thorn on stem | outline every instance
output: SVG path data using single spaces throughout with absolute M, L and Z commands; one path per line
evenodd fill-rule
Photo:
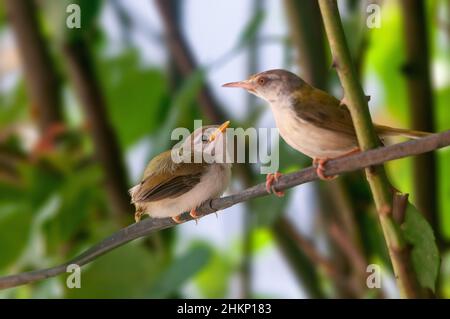
M 332 68 L 337 69 L 338 67 L 338 63 L 336 59 L 334 58 L 333 58 L 331 66 Z

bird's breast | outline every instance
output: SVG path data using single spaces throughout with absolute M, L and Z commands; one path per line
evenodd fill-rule
M 272 106 L 272 109 L 277 127 L 281 136 L 286 142 L 289 145 L 300 152 L 312 158 L 335 158 L 351 151 L 357 146 L 355 139 L 351 137 L 325 128 L 319 127 L 299 117 L 291 107 L 287 106 Z

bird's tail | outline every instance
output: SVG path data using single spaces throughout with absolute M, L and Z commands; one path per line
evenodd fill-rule
M 418 139 L 432 134 L 433 133 L 426 132 L 407 129 L 394 128 L 386 126 L 380 125 L 375 125 L 376 130 L 378 134 L 382 137 L 393 136 L 401 136 L 413 139 Z

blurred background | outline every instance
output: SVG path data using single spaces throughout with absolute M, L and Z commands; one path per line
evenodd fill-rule
M 148 161 L 155 155 L 171 146 L 170 132 L 177 127 L 193 128 L 195 118 L 214 125 L 230 119 L 233 127 L 275 127 L 272 115 L 266 105 L 243 91 L 222 89 L 221 84 L 246 78 L 251 74 L 273 68 L 284 68 L 295 72 L 312 84 L 342 97 L 341 87 L 333 69 L 318 7 L 314 1 L 280 0 L 115 0 L 101 1 L 79 0 L 1 0 L 0 5 L 0 276 L 52 266 L 66 261 L 117 230 L 133 222 L 133 212 L 127 190 L 139 180 Z M 386 298 L 399 296 L 372 200 L 361 172 L 345 175 L 331 182 L 310 183 L 289 190 L 283 199 L 269 196 L 234 206 L 221 213 L 159 232 L 110 252 L 82 269 L 81 289 L 68 289 L 63 276 L 0 292 L 0 298 L 239 298 L 246 297 L 257 298 Z M 410 1 L 363 1 L 339 0 L 339 7 L 353 59 L 366 93 L 374 120 L 387 125 L 431 131 L 450 129 L 450 2 L 446 0 Z M 386 166 L 395 187 L 406 193 L 432 225 L 442 258 L 437 288 L 438 296 L 450 298 L 450 150 L 446 149 L 424 156 L 395 161 Z M 232 183 L 226 194 L 233 193 L 264 180 L 257 164 L 247 165 L 234 165 Z M 268 143 L 280 143 L 280 172 L 286 173 L 310 166 L 310 160 L 290 148 L 282 141 L 273 140 Z M 367 264 L 378 264 L 382 271 L 381 289 L 366 289 Z M 69 29 L 65 23 L 73 11 L 67 7 L 73 2 L 81 7 L 81 28 Z M 379 26 L 368 23 L 376 9 L 380 10 Z

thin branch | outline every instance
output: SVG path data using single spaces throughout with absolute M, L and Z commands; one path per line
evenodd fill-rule
M 105 169 L 105 185 L 108 197 L 114 211 L 119 219 L 126 218 L 132 210 L 127 191 L 127 179 L 119 144 L 114 130 L 108 118 L 106 101 L 98 81 L 92 59 L 86 41 L 80 38 L 64 45 L 63 48 L 68 68 L 68 74 L 70 79 L 73 83 L 74 87 L 85 113 L 89 126 L 92 131 L 93 140 L 97 159 Z
M 396 192 L 394 195 L 392 213 L 394 218 L 399 225 L 403 224 L 406 213 L 406 209 L 407 207 L 409 194 L 405 194 L 399 193 Z
M 356 72 L 351 59 L 337 5 L 336 0 L 318 0 L 333 57 L 333 62 L 344 90 L 346 99 L 353 121 L 359 145 L 361 150 L 367 150 L 380 146 L 380 141 L 375 131 L 368 107 L 366 97 L 356 76 Z M 400 293 L 403 297 L 416 298 L 422 295 L 416 275 L 409 266 L 411 262 L 410 253 L 407 247 L 399 226 L 392 217 L 392 189 L 383 166 L 366 168 L 366 175 L 370 186 L 381 225 L 387 245 Z
M 67 263 L 51 268 L 13 275 L 0 278 L 0 289 L 21 285 L 55 276 L 66 271 L 66 266 L 70 264 L 84 265 L 94 260 L 100 256 L 126 243 L 154 232 L 178 225 L 170 218 L 159 219 L 155 218 L 147 218 L 140 222 L 129 226 L 120 230 Z M 357 170 L 376 165 L 392 160 L 427 152 L 450 145 L 450 130 L 435 134 L 416 140 L 379 148 L 342 158 L 331 160 L 325 166 L 328 175 L 335 175 Z M 202 217 L 242 202 L 268 195 L 265 188 L 265 183 L 261 183 L 235 194 L 209 201 L 202 205 L 198 210 Z M 310 167 L 294 173 L 284 175 L 274 184 L 275 190 L 285 190 L 318 179 L 315 167 Z M 189 214 L 184 214 L 182 218 L 184 223 L 193 219 Z
M 353 269 L 358 273 L 364 273 L 367 265 L 365 258 L 361 253 L 361 251 L 357 248 L 348 234 L 336 223 L 330 225 L 330 233 L 338 245 L 341 249 L 346 255 L 348 259 L 353 266 Z
M 289 226 L 289 222 L 285 220 L 285 218 L 281 217 L 276 221 L 272 227 L 272 232 L 276 240 L 276 242 L 295 275 L 299 284 L 305 291 L 310 298 L 326 298 L 320 283 L 320 278 L 317 271 L 317 266 L 305 250 L 300 247 L 298 242 L 294 235 L 295 234 Z
M 291 223 L 285 218 L 280 218 L 279 224 L 280 224 L 284 232 L 290 236 L 293 239 L 294 243 L 298 246 L 299 250 L 303 251 L 306 256 L 311 260 L 313 264 L 317 265 L 322 268 L 329 277 L 335 277 L 339 275 L 339 270 L 335 267 L 331 261 L 318 252 L 316 248 L 311 241 L 303 237 L 299 232 L 295 230 Z
M 174 60 L 183 76 L 187 77 L 198 69 L 198 67 L 193 55 L 184 37 L 174 14 L 174 8 L 175 2 L 180 0 L 156 0 L 155 3 L 163 22 L 165 28 L 168 45 L 173 56 Z M 222 122 L 225 117 L 213 95 L 210 89 L 204 84 L 198 96 L 199 104 L 202 111 L 209 120 L 214 123 Z

